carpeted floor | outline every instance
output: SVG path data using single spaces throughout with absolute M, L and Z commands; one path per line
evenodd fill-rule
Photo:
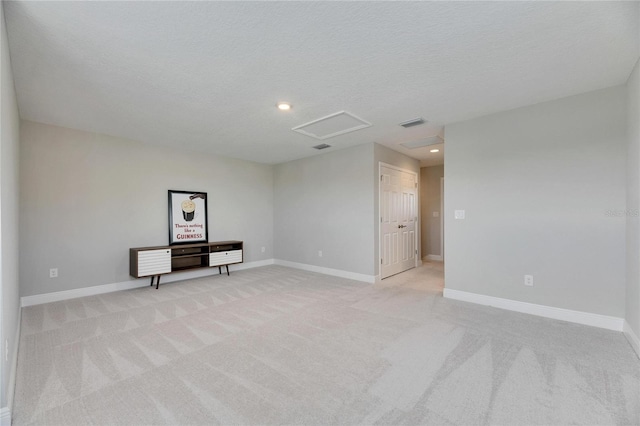
M 494 425 L 535 424 L 640 424 L 640 363 L 623 334 L 444 299 L 435 285 L 420 286 L 424 268 L 373 285 L 276 266 L 270 266 L 160 286 L 159 290 L 150 287 L 24 308 L 13 418 L 16 425 L 256 424 L 373 424 Z

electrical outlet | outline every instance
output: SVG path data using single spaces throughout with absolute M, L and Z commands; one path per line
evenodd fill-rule
M 261 251 L 263 254 L 266 250 L 266 248 L 265 247 L 261 247 Z
M 323 256 L 323 252 L 321 251 L 322 250 L 318 251 L 318 256 L 321 257 Z
M 455 219 L 460 220 L 466 219 L 465 218 L 465 210 L 456 210 L 455 209 L 454 214 Z
M 524 285 L 527 286 L 533 286 L 533 275 L 524 275 Z
M 50 279 L 51 278 L 57 278 L 58 276 L 58 269 L 56 268 L 51 268 L 49 272 Z

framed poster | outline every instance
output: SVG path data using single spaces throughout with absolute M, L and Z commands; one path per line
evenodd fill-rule
M 168 190 L 169 234 L 169 245 L 208 242 L 208 233 L 207 226 L 208 222 L 207 209 L 207 194 L 203 192 L 197 192 Z

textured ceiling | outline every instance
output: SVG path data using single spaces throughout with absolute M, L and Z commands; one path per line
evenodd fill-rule
M 274 164 L 316 154 L 317 140 L 290 130 L 294 127 L 345 109 L 374 126 L 325 140 L 333 150 L 375 141 L 434 165 L 427 148 L 408 150 L 397 144 L 442 133 L 442 125 L 499 111 L 624 83 L 639 55 L 638 2 L 156 2 L 19 2 L 4 2 L 12 63 L 21 117 L 30 120 L 113 135 L 150 143 Z M 406 129 L 397 123 L 423 116 L 429 124 Z M 291 101 L 294 109 L 285 113 L 274 108 L 277 101 Z

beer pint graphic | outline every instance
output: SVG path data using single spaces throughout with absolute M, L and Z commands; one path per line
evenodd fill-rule
M 193 220 L 195 216 L 195 211 L 196 205 L 194 201 L 190 199 L 189 199 L 182 201 L 181 206 L 184 220 L 189 222 Z

